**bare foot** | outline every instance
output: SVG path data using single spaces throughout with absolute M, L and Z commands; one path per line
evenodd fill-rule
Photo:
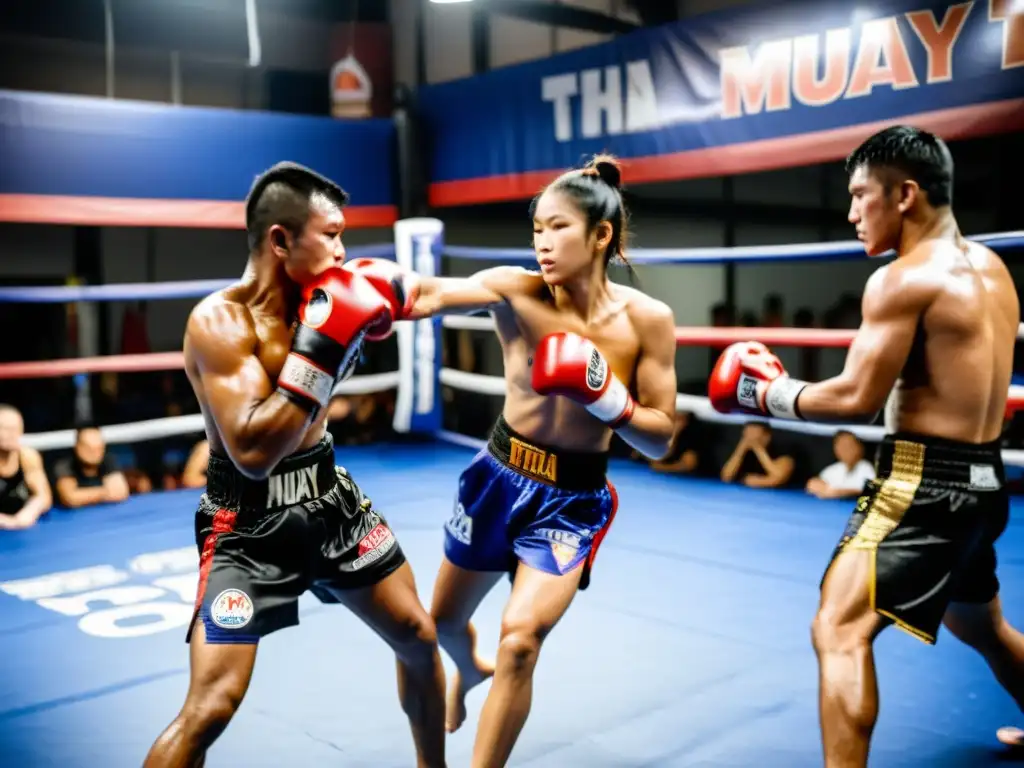
M 453 733 L 459 729 L 466 719 L 465 697 L 471 689 L 493 676 L 495 663 L 477 658 L 475 662 L 475 669 L 468 675 L 463 675 L 462 671 L 457 669 L 452 677 L 448 688 L 446 708 L 446 729 L 447 733 Z
M 1001 728 L 997 731 L 997 739 L 1003 744 L 1011 747 L 1018 748 L 1024 747 L 1024 732 L 1019 728 L 1009 726 Z

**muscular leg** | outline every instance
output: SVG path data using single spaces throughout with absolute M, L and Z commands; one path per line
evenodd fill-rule
M 398 688 L 401 704 L 409 719 L 417 754 L 417 768 L 437 768 L 445 766 L 445 733 L 444 729 L 445 679 L 438 648 L 435 626 L 419 599 L 411 566 L 406 563 L 382 581 L 368 588 L 351 591 L 332 591 L 340 600 L 389 644 L 397 656 Z
M 952 603 L 944 617 L 944 624 L 954 636 L 981 654 L 993 672 L 997 680 L 1014 699 L 1019 707 L 1024 712 L 1024 636 L 1006 621 L 1001 610 L 1001 602 L 998 596 L 989 603 L 981 604 Z M 1024 745 L 1024 734 L 1015 733 L 1017 729 L 1005 729 L 1006 735 L 1000 739 L 1010 743 L 1020 740 Z
M 871 610 L 869 587 L 872 552 L 849 549 L 836 557 L 824 581 L 819 609 L 812 626 L 812 637 L 819 664 L 819 711 L 826 768 L 859 768 L 866 767 L 871 735 L 877 718 L 879 703 L 872 648 L 873 640 L 889 622 Z
M 482 659 L 476 654 L 476 632 L 470 620 L 482 600 L 503 574 L 499 572 L 470 571 L 459 567 L 444 558 L 436 578 L 431 613 L 436 625 L 440 644 L 452 659 L 457 669 L 449 685 L 446 713 L 446 729 L 450 733 L 460 728 L 466 717 L 465 699 L 467 692 L 494 674 L 494 661 Z
M 202 768 L 206 751 L 223 731 L 243 700 L 251 678 L 257 651 L 256 644 L 207 644 L 203 622 L 197 619 L 190 642 L 190 684 L 184 705 L 175 719 L 154 743 L 144 763 L 144 768 Z
M 506 764 L 529 713 L 532 696 L 532 679 L 542 642 L 566 612 L 576 593 L 583 570 L 582 565 L 566 575 L 553 575 L 519 564 L 510 597 L 503 616 L 494 680 L 482 711 L 471 764 L 473 768 L 497 768 Z

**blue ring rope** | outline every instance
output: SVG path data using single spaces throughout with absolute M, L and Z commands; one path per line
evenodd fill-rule
M 712 264 L 731 262 L 799 261 L 827 259 L 865 258 L 863 243 L 854 240 L 833 242 L 746 247 L 677 248 L 670 249 L 638 248 L 629 252 L 628 257 L 632 264 L 699 263 Z M 498 248 L 455 246 L 445 246 L 444 252 L 446 256 L 472 260 L 534 262 L 536 258 L 533 250 L 529 248 Z M 1024 231 L 976 235 L 970 240 L 984 244 L 996 250 L 1014 250 L 1024 248 Z
M 629 259 L 632 264 L 713 264 L 730 262 L 803 261 L 826 259 L 864 258 L 863 244 L 858 241 L 835 242 L 746 247 L 730 247 L 655 249 L 638 248 L 630 252 Z M 235 279 L 214 279 L 155 283 L 135 283 L 89 286 L 44 286 L 0 288 L 0 302 L 17 303 L 61 303 L 81 301 L 136 301 L 203 297 L 232 283 Z M 444 251 L 447 256 L 480 261 L 535 262 L 535 254 L 531 248 L 509 248 L 446 246 Z M 997 250 L 1016 250 L 1024 248 L 1024 231 L 977 235 L 971 239 Z M 395 247 L 391 242 L 365 246 L 355 246 L 349 249 L 349 258 L 395 258 Z
M 17 303 L 52 303 L 110 301 L 138 301 L 189 298 L 200 298 L 236 282 L 238 278 L 150 283 L 131 283 L 89 286 L 41 286 L 0 288 L 0 302 Z M 354 246 L 348 249 L 348 258 L 395 258 L 395 247 L 391 242 L 364 246 Z

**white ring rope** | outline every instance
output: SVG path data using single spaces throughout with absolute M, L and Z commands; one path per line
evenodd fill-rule
M 880 426 L 857 424 L 832 424 L 759 418 L 753 415 L 733 414 L 723 414 L 713 409 L 707 397 L 678 393 L 676 403 L 677 410 L 689 412 L 700 421 L 740 425 L 755 420 L 769 422 L 774 428 L 807 434 L 829 437 L 842 430 L 851 432 L 865 442 L 879 442 L 885 434 L 885 428 Z M 506 384 L 502 377 L 465 372 L 443 367 L 440 372 L 440 382 L 455 389 L 503 397 L 506 393 Z M 1003 450 L 1004 461 L 1009 464 L 1024 464 L 1024 450 Z M 1014 386 L 1009 388 L 1011 396 L 1024 397 L 1024 386 Z
M 488 315 L 444 315 L 442 319 L 443 327 L 459 330 L 491 331 L 495 329 L 493 318 Z M 1024 322 L 1021 322 L 1018 328 L 1017 339 L 1024 339 Z M 793 329 L 795 332 L 807 329 Z
M 122 424 L 101 426 L 100 430 L 107 444 L 130 443 L 204 432 L 205 424 L 201 414 L 189 414 L 181 416 L 167 417 Z M 399 381 L 399 372 L 384 373 L 355 376 L 338 384 L 333 391 L 333 395 L 363 395 L 397 388 Z M 41 451 L 71 448 L 75 443 L 76 429 L 67 429 L 48 432 L 27 434 L 22 437 L 23 444 Z

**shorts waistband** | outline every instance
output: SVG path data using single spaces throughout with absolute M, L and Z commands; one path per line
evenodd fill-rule
M 208 466 L 206 495 L 211 502 L 230 510 L 258 512 L 277 510 L 322 497 L 331 491 L 337 483 L 333 440 L 329 434 L 314 447 L 306 451 L 288 456 L 277 465 L 270 476 L 263 480 L 253 480 L 240 473 L 229 458 L 211 451 Z
M 907 432 L 898 432 L 885 436 L 879 446 L 876 461 L 876 469 L 880 477 L 901 476 L 910 481 L 931 481 L 968 487 L 974 490 L 997 490 L 1005 485 L 1005 473 L 999 441 L 976 444 Z
M 489 453 L 499 462 L 525 477 L 560 488 L 571 490 L 596 490 L 605 487 L 608 461 L 608 453 L 572 452 L 531 442 L 511 429 L 504 417 L 500 415 L 491 432 L 488 444 Z

